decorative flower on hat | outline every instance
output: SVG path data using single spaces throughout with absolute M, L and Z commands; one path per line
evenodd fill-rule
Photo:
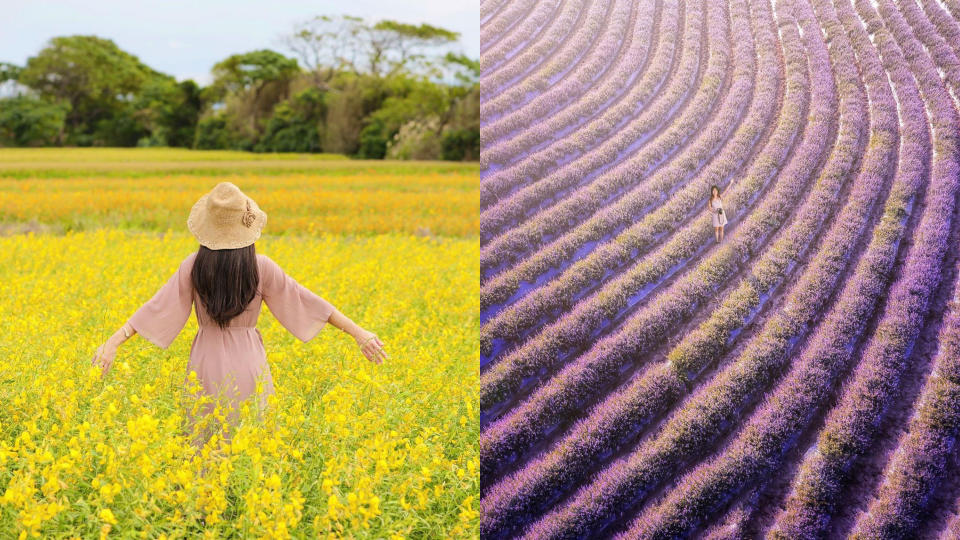
M 249 200 L 246 203 L 246 210 L 241 219 L 243 225 L 249 228 L 255 222 L 256 218 L 256 214 L 252 211 L 251 206 Z

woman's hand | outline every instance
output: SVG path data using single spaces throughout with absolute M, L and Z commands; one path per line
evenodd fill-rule
M 383 359 L 389 358 L 383 349 L 383 343 L 375 334 L 362 328 L 354 337 L 361 350 L 368 360 L 378 365 L 382 363 Z
M 92 360 L 92 365 L 99 367 L 102 369 L 101 378 L 105 377 L 111 367 L 117 352 L 117 346 L 109 340 L 108 341 L 99 347 L 98 347 Z

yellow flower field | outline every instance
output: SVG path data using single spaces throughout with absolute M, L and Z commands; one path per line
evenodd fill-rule
M 12 234 L 0 237 L 0 538 L 58 537 L 209 538 L 445 538 L 476 537 L 478 522 L 477 404 L 476 399 L 478 317 L 476 208 L 435 205 L 439 223 L 462 219 L 471 225 L 415 234 L 399 220 L 383 225 L 352 225 L 347 212 L 336 235 L 323 227 L 301 230 L 299 219 L 324 210 L 297 198 L 304 184 L 336 192 L 359 192 L 398 180 L 350 172 L 334 187 L 320 174 L 259 176 L 249 188 L 233 179 L 271 215 L 256 250 L 270 256 L 289 274 L 382 338 L 390 358 L 379 366 L 367 362 L 350 337 L 329 325 L 313 340 L 303 344 L 285 330 L 263 305 L 260 324 L 278 394 L 262 423 L 247 415 L 229 445 L 214 437 L 196 461 L 183 430 L 185 368 L 196 325 L 195 314 L 170 348 L 164 351 L 137 335 L 121 347 L 112 370 L 104 381 L 89 363 L 95 349 L 165 282 L 197 244 L 182 222 L 192 202 L 224 177 L 155 177 L 143 184 L 124 178 L 0 179 L 4 197 L 15 197 L 18 182 L 23 194 L 46 193 L 58 202 L 35 202 L 55 210 L 71 188 L 94 207 L 82 212 L 87 227 L 62 234 Z M 430 202 L 450 178 L 427 171 L 421 184 L 407 186 Z M 360 198 L 351 222 L 360 222 L 372 203 Z M 115 217 L 120 206 L 133 217 L 141 209 L 142 221 Z M 127 204 L 113 207 L 125 192 Z M 403 192 L 390 187 L 388 198 Z
M 142 178 L 24 179 L 0 179 L 0 222 L 37 222 L 62 226 L 66 230 L 83 230 L 105 226 L 180 230 L 192 204 L 219 181 L 230 181 L 254 199 L 269 214 L 267 226 L 272 234 L 304 234 L 327 233 L 370 234 L 398 232 L 463 236 L 477 233 L 477 210 L 470 214 L 462 208 L 476 208 L 478 195 L 474 174 L 443 174 L 399 175 L 378 173 L 366 174 L 355 173 L 347 176 L 297 175 L 212 177 L 195 175 L 155 176 Z
M 61 149 L 59 154 L 52 149 L 0 149 L 0 226 L 17 231 L 11 224 L 34 223 L 56 231 L 87 230 L 105 226 L 154 230 L 181 230 L 189 207 L 219 181 L 232 181 L 269 213 L 268 225 L 270 234 L 376 234 L 396 232 L 461 236 L 478 234 L 479 195 L 477 166 L 457 163 L 428 163 L 420 164 L 305 158 L 295 154 L 282 161 L 274 154 L 261 155 L 218 151 L 190 152 L 182 150 L 128 149 Z

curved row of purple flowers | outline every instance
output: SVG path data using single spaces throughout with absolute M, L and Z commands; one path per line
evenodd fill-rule
M 709 295 L 744 264 L 748 253 L 757 249 L 768 235 L 778 227 L 809 182 L 811 171 L 816 171 L 828 145 L 829 125 L 834 114 L 834 91 L 829 81 L 821 81 L 815 89 L 812 109 L 814 122 L 784 174 L 793 181 L 780 181 L 766 198 L 758 211 L 750 216 L 743 224 L 744 233 L 716 252 L 699 268 L 690 272 L 652 303 L 618 328 L 619 332 L 600 342 L 575 361 L 571 362 L 560 373 L 508 415 L 489 426 L 481 435 L 481 471 L 492 471 L 510 461 L 517 451 L 537 439 L 559 417 L 572 414 L 586 401 L 593 397 L 617 376 L 621 368 L 643 357 L 681 317 Z M 743 202 L 758 193 L 758 188 L 769 181 L 776 167 L 770 160 L 759 158 L 729 198 Z M 786 107 L 776 133 L 765 151 L 767 157 L 777 152 L 792 138 L 794 126 L 802 122 L 806 106 Z M 794 105 L 808 97 L 808 86 L 796 82 L 806 80 L 803 57 L 802 51 L 790 51 L 787 60 L 792 66 L 787 101 Z M 492 369 L 492 374 L 506 364 L 500 363 Z
M 603 31 L 598 35 L 591 35 L 578 28 L 565 31 L 565 50 L 539 57 L 547 65 L 540 65 L 534 70 L 518 70 L 511 65 L 505 65 L 496 73 L 500 79 L 483 80 L 483 84 L 499 85 L 481 105 L 481 144 L 485 153 L 495 148 L 497 142 L 509 137 L 519 135 L 518 130 L 530 126 L 519 122 L 535 113 L 540 115 L 531 117 L 533 121 L 547 119 L 560 112 L 576 95 L 572 90 L 578 86 L 582 88 L 591 83 L 606 87 L 609 73 L 616 64 L 616 59 L 626 51 L 638 46 L 644 51 L 649 51 L 655 5 L 651 2 L 616 4 L 607 8 L 606 19 L 599 24 Z M 485 164 L 495 163 L 501 168 L 511 165 L 519 154 L 514 153 L 499 160 L 486 161 Z M 524 55 L 538 52 L 525 50 Z M 647 35 L 637 34 L 644 29 Z M 640 21 L 643 25 L 636 25 L 635 20 Z M 550 98 L 553 103 L 548 103 L 545 98 Z M 556 23 L 563 23 L 562 16 Z
M 497 12 L 483 24 L 480 30 L 481 57 L 494 46 L 504 40 L 509 39 L 522 24 L 524 20 L 530 17 L 536 7 L 543 6 L 557 8 L 564 3 L 563 0 L 554 0 L 547 2 L 538 2 L 534 0 L 518 0 L 505 3 Z
M 485 242 L 515 224 L 542 202 L 556 199 L 566 192 L 591 179 L 622 159 L 621 151 L 657 125 L 649 120 L 638 125 L 637 121 L 646 105 L 659 98 L 676 102 L 684 93 L 661 97 L 661 91 L 669 81 L 686 72 L 688 85 L 699 67 L 701 43 L 704 39 L 701 13 L 699 17 L 684 6 L 682 10 L 675 0 L 668 0 L 661 10 L 661 35 L 647 71 L 636 84 L 613 105 L 575 132 L 533 153 L 525 154 L 523 159 L 506 168 L 484 174 L 480 186 L 481 213 L 480 217 L 481 241 Z M 526 152 L 526 142 L 513 140 L 518 152 Z M 680 37 L 681 10 L 683 15 L 682 43 Z M 543 129 L 543 125 L 537 124 L 530 129 Z M 482 159 L 490 153 L 484 149 Z M 488 168 L 489 164 L 481 163 L 481 168 Z M 565 116 L 562 110 L 558 117 Z M 676 77 L 669 76 L 676 71 Z
M 634 413 L 643 411 L 645 403 L 656 403 L 653 409 L 660 411 L 669 404 L 673 396 L 663 396 L 671 392 L 654 391 L 660 388 L 683 388 L 682 377 L 676 366 L 664 364 L 651 369 L 628 390 L 618 394 L 607 402 L 613 402 L 610 406 L 606 403 L 590 419 L 579 426 L 593 425 L 591 429 L 579 432 L 582 438 L 608 442 L 617 441 L 617 438 L 594 437 L 595 433 L 601 435 L 604 427 L 628 424 L 631 416 L 623 413 L 627 411 Z M 823 208 L 818 212 L 813 208 L 829 206 L 829 190 L 838 191 L 833 185 L 820 188 L 822 195 L 814 200 L 813 204 L 804 207 L 810 210 L 801 214 L 796 227 L 791 227 L 793 234 L 785 234 L 767 251 L 766 264 L 756 264 L 753 270 L 761 272 L 750 279 L 745 280 L 741 285 L 752 283 L 759 285 L 766 282 L 760 277 L 765 273 L 769 274 L 771 268 L 778 266 L 782 272 L 786 270 L 790 254 L 796 255 L 803 247 L 805 235 L 817 230 L 815 217 L 822 216 Z M 680 414 L 673 419 L 666 429 L 674 426 L 673 442 L 669 435 L 659 438 L 666 442 L 669 449 L 669 442 L 682 443 L 684 427 L 690 427 L 683 416 L 691 416 L 695 407 L 688 407 L 688 415 Z M 846 106 L 847 128 L 841 137 L 853 140 L 859 136 L 856 128 L 851 124 L 850 119 L 856 117 L 856 108 L 849 109 L 859 103 L 862 108 L 862 96 L 851 96 Z M 845 176 L 844 171 L 852 167 L 852 160 L 847 155 L 845 159 L 833 160 L 831 168 L 824 172 L 824 178 L 833 178 L 842 180 Z M 714 396 L 708 391 L 699 396 L 699 405 L 708 406 L 716 396 L 718 388 L 713 388 Z M 846 220 L 860 218 L 859 211 L 864 207 L 860 206 L 845 212 Z M 673 449 L 674 459 L 681 448 L 689 449 L 689 445 L 675 445 Z M 670 471 L 669 459 L 665 459 L 661 473 L 666 473 Z M 730 295 L 725 303 L 739 300 L 739 295 Z M 785 42 L 792 37 L 793 33 L 783 30 Z M 726 336 L 716 336 L 721 345 L 726 340 Z M 660 458 L 670 458 L 670 451 L 660 454 Z M 840 148 L 846 151 L 849 147 L 841 142 Z M 848 73 L 847 78 L 856 77 L 855 73 Z M 772 283 L 767 279 L 766 287 L 773 287 Z M 621 407 L 631 401 L 634 406 Z M 715 421 L 717 416 L 710 416 Z M 692 402 L 697 403 L 697 397 Z M 592 530 L 588 527 L 582 530 Z M 571 437 L 571 442 L 576 438 Z M 607 450 L 601 447 L 601 451 Z
M 522 379 L 544 368 L 549 369 L 551 365 L 558 365 L 560 359 L 552 356 L 552 352 L 543 353 L 548 349 L 558 352 L 561 345 L 568 347 L 580 343 L 589 343 L 595 336 L 591 333 L 604 326 L 604 322 L 616 317 L 616 313 L 632 295 L 643 287 L 635 281 L 635 268 L 599 292 L 578 304 L 577 308 L 542 331 L 495 365 L 481 377 L 481 403 L 483 408 L 488 409 L 513 392 L 523 383 Z M 755 193 L 759 187 L 756 182 L 745 182 L 749 193 Z M 649 276 L 650 268 L 647 264 L 640 269 Z M 538 365 L 531 364 L 529 360 L 542 363 Z M 605 294 L 603 290 L 615 292 Z M 657 268 L 673 266 L 669 264 Z M 770 179 L 768 174 L 763 179 Z
M 810 422 L 838 375 L 852 362 L 854 347 L 870 314 L 878 304 L 890 275 L 890 267 L 865 258 L 858 270 L 867 269 L 867 276 L 858 276 L 848 282 L 843 298 L 836 304 L 799 358 L 795 359 L 787 376 L 722 453 L 688 472 L 659 504 L 644 511 L 624 534 L 623 538 L 667 538 L 689 533 L 746 485 L 777 467 L 783 456 Z M 936 67 L 925 54 L 899 13 L 885 0 L 879 1 L 886 29 L 879 28 L 880 22 L 870 0 L 857 0 L 857 9 L 876 36 L 890 30 L 894 37 L 885 44 L 898 43 L 903 50 L 924 97 L 937 151 L 933 154 L 925 207 L 901 274 L 892 287 L 876 331 L 869 338 L 859 370 L 841 405 L 828 420 L 829 432 L 842 437 L 817 446 L 819 455 L 836 456 L 842 461 L 860 445 L 859 437 L 869 432 L 883 400 L 881 389 L 875 397 L 863 381 L 872 379 L 875 385 L 883 387 L 883 368 L 905 361 L 923 321 L 942 265 L 960 182 L 956 128 L 957 114 L 936 73 Z M 838 429 L 835 418 L 845 418 L 853 422 L 846 431 Z M 827 17 L 833 9 L 828 2 L 821 0 L 815 2 Z
M 816 448 L 803 462 L 793 484 L 786 511 L 777 521 L 777 532 L 784 538 L 799 535 L 804 538 L 823 534 L 838 501 L 839 494 L 849 479 L 847 473 L 859 457 L 869 450 L 880 422 L 899 388 L 899 381 L 921 321 L 909 319 L 925 311 L 931 288 L 925 281 L 937 281 L 940 260 L 930 251 L 930 259 L 915 259 L 918 266 L 907 270 L 907 279 L 892 290 L 889 302 L 895 302 L 898 310 L 890 315 L 887 327 L 882 323 L 836 408 L 832 411 L 818 437 Z M 940 90 L 936 67 L 928 60 L 915 68 L 916 78 L 922 82 L 921 90 L 932 106 L 933 129 L 938 143 L 938 153 L 956 151 L 957 144 L 944 136 L 953 132 L 957 118 L 947 94 Z M 959 81 L 957 60 L 953 52 L 914 4 L 901 6 L 925 45 L 936 56 L 946 54 L 949 58 L 940 57 L 939 65 L 946 67 L 949 76 Z M 909 28 L 889 4 L 881 2 L 879 6 L 907 56 L 921 63 L 926 57 L 920 45 L 909 33 Z M 910 85 L 912 76 L 892 37 L 883 34 L 877 39 L 885 49 L 890 71 L 897 74 L 899 84 Z M 932 175 L 956 174 L 956 161 L 935 157 Z M 912 106 L 920 98 L 910 93 L 909 98 L 900 100 L 906 107 Z M 867 12 L 866 22 L 879 25 L 879 19 Z M 872 523 L 884 521 L 873 516 Z M 942 222 L 942 227 L 949 228 L 949 222 Z M 905 529 L 910 520 L 900 523 Z M 917 128 L 915 122 L 907 127 Z
M 716 151 L 741 121 L 751 96 L 753 75 L 738 67 L 735 74 L 730 66 L 728 37 L 720 37 L 720 44 L 711 38 L 706 73 L 699 75 L 699 87 L 695 93 L 692 86 L 678 78 L 673 82 L 685 92 L 682 101 L 683 112 L 669 123 L 670 112 L 679 105 L 668 100 L 657 100 L 645 114 L 651 125 L 663 124 L 664 130 L 650 132 L 651 138 L 637 152 L 549 208 L 530 216 L 522 223 L 485 243 L 481 249 L 481 311 L 505 300 L 518 288 L 520 280 L 530 280 L 550 269 L 571 264 L 571 253 L 591 242 L 604 242 L 632 222 L 641 218 L 658 202 L 683 185 L 690 176 L 690 170 L 701 164 L 712 151 Z M 684 159 L 685 168 L 671 167 L 674 174 L 668 178 L 664 164 L 673 159 Z M 729 99 L 733 84 L 743 93 Z M 667 89 L 665 93 L 672 96 L 674 89 Z M 520 267 L 507 268 L 518 262 Z M 685 146 L 692 140 L 696 141 L 689 147 Z
M 598 206 L 611 187 L 630 187 L 625 175 L 600 181 L 481 249 L 481 268 L 495 260 L 484 261 L 484 253 L 514 245 L 535 249 L 551 234 L 564 234 L 510 269 L 481 286 L 481 311 L 507 298 L 517 290 L 522 281 L 535 280 L 549 271 L 563 270 L 556 278 L 535 289 L 495 315 L 481 329 L 481 354 L 492 359 L 494 339 L 517 344 L 576 301 L 586 296 L 599 286 L 602 278 L 631 263 L 658 238 L 692 218 L 703 204 L 708 180 L 719 178 L 724 185 L 746 161 L 773 113 L 779 81 L 774 54 L 766 55 L 757 93 L 760 99 L 754 99 L 754 77 L 758 74 L 750 34 L 738 31 L 731 39 L 735 44 L 733 70 L 726 63 L 712 62 L 705 78 L 719 82 L 727 70 L 731 82 L 719 110 L 712 114 L 720 89 L 711 84 L 697 95 L 690 107 L 678 121 L 681 137 L 671 130 L 660 143 L 653 144 L 649 156 L 640 151 L 639 159 L 654 160 L 647 167 L 668 158 L 671 145 L 676 152 L 677 142 L 697 134 L 692 144 L 676 155 L 674 162 L 664 165 L 613 203 L 603 207 Z M 586 212 L 596 207 L 598 211 L 573 229 L 563 233 L 575 214 L 586 218 Z M 571 254 L 592 244 L 596 247 L 578 257 Z M 663 206 L 651 212 L 652 207 L 676 192 Z M 707 173 L 695 179 L 698 169 Z M 707 125 L 702 125 L 702 118 L 711 118 Z
M 575 58 L 586 49 L 580 35 L 592 41 L 602 34 L 605 25 L 613 23 L 608 3 L 590 3 L 586 0 L 571 0 L 560 2 L 537 2 L 533 10 L 514 27 L 486 49 L 481 56 L 481 68 L 480 95 L 484 104 L 495 100 L 514 84 L 522 83 L 526 80 L 537 80 L 540 70 L 559 69 L 556 65 L 551 68 L 548 64 L 551 58 L 562 57 L 570 65 L 576 64 Z M 494 111 L 481 109 L 481 118 L 484 123 L 488 122 L 486 115 Z

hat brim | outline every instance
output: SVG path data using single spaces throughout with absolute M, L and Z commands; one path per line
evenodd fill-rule
M 251 209 L 255 216 L 254 220 L 249 227 L 245 226 L 239 218 L 236 222 L 226 226 L 214 223 L 209 217 L 206 205 L 209 194 L 204 195 L 193 205 L 187 220 L 187 227 L 201 245 L 213 250 L 242 248 L 250 245 L 260 238 L 262 230 L 267 220 L 267 216 L 252 199 L 248 198 L 251 204 Z

